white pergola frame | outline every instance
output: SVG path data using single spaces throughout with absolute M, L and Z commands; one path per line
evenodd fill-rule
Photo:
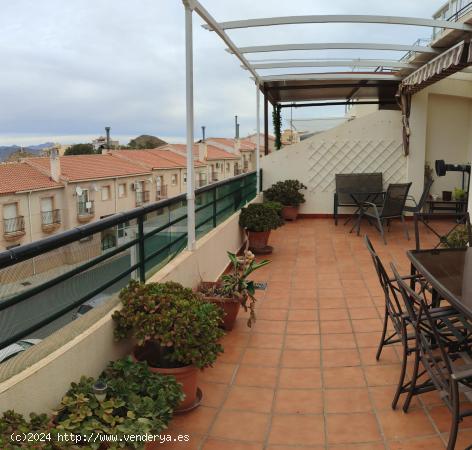
M 282 75 L 261 75 L 256 71 L 280 68 L 337 67 L 384 67 L 400 69 L 415 69 L 419 66 L 403 61 L 377 59 L 373 60 L 358 59 L 354 60 L 320 60 L 264 62 L 250 62 L 244 55 L 248 53 L 267 53 L 285 51 L 340 49 L 398 51 L 429 54 L 441 54 L 440 50 L 427 46 L 396 44 L 368 43 L 307 43 L 249 46 L 238 48 L 225 31 L 229 30 L 286 25 L 344 23 L 402 25 L 458 30 L 464 32 L 472 32 L 472 25 L 444 20 L 391 16 L 357 15 L 316 15 L 263 18 L 221 22 L 217 22 L 198 0 L 182 0 L 185 7 L 186 75 L 187 165 L 187 203 L 188 251 L 195 250 L 195 194 L 193 146 L 194 138 L 193 75 L 193 40 L 192 17 L 194 11 L 205 21 L 204 28 L 217 34 L 227 45 L 227 51 L 235 55 L 241 63 L 243 68 L 249 71 L 256 85 L 256 100 L 257 142 L 256 146 L 257 194 L 260 190 L 260 90 L 267 81 L 328 81 L 359 80 L 366 83 L 370 81 L 401 81 L 404 77 L 392 72 L 340 72 L 307 74 L 293 73 Z M 264 114 L 267 116 L 267 97 L 265 96 Z M 265 122 L 265 135 L 267 149 L 267 117 Z

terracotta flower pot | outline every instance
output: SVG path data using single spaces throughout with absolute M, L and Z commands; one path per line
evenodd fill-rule
M 248 231 L 249 245 L 250 248 L 256 250 L 262 250 L 266 248 L 267 247 L 270 234 L 271 230 L 267 231 L 259 232 L 252 231 Z
M 159 373 L 160 375 L 174 376 L 177 382 L 182 384 L 182 389 L 185 395 L 184 399 L 178 406 L 175 411 L 185 410 L 191 408 L 196 403 L 197 393 L 197 380 L 198 370 L 195 366 L 191 365 L 175 368 L 165 368 L 153 367 L 149 364 L 149 370 L 155 373 Z M 143 356 L 147 353 L 147 349 L 141 349 L 141 355 L 139 349 L 135 348 L 132 356 L 135 361 L 147 360 Z
M 235 298 L 224 298 L 214 295 L 206 295 L 205 292 L 218 285 L 218 282 L 201 282 L 199 289 L 203 291 L 204 299 L 207 302 L 214 303 L 224 311 L 223 322 L 222 327 L 227 331 L 231 331 L 233 328 L 238 314 L 240 309 L 241 304 L 239 300 Z
M 281 213 L 283 218 L 283 219 L 293 221 L 297 219 L 298 215 L 299 207 L 297 206 L 284 206 Z

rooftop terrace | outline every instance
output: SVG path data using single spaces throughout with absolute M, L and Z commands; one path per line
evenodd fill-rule
M 400 371 L 399 348 L 384 348 L 380 361 L 374 359 L 382 327 L 384 298 L 369 255 L 366 250 L 362 238 L 348 234 L 347 227 L 333 225 L 332 220 L 316 219 L 303 219 L 285 226 L 273 233 L 271 243 L 275 249 L 270 264 L 257 272 L 257 281 L 268 281 L 267 290 L 259 295 L 258 320 L 252 330 L 246 327 L 246 318 L 242 314 L 232 332 L 223 338 L 225 352 L 212 369 L 206 369 L 199 380 L 204 394 L 203 405 L 193 412 L 174 418 L 169 430 L 190 434 L 192 440 L 187 444 L 173 444 L 167 448 L 235 450 L 341 449 L 373 450 L 388 449 L 392 450 L 445 449 L 451 414 L 435 392 L 417 397 L 408 414 L 403 413 L 400 406 L 395 412 L 390 406 Z M 382 244 L 376 232 L 368 233 L 384 262 L 396 261 L 404 274 L 410 272 L 405 252 L 415 244 L 405 239 L 400 224 L 392 224 L 388 247 Z M 456 449 L 461 449 L 470 444 L 472 436 L 472 420 L 466 419 L 461 425 Z

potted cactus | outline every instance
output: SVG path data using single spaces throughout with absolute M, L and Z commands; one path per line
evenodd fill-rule
M 249 310 L 250 314 L 246 325 L 250 328 L 256 319 L 255 310 L 256 297 L 254 281 L 248 279 L 253 272 L 262 267 L 270 263 L 269 259 L 256 262 L 254 254 L 250 251 L 246 249 L 241 257 L 227 251 L 231 266 L 231 270 L 226 274 L 221 277 L 221 281 L 217 282 L 202 282 L 199 287 L 199 291 L 203 296 L 204 300 L 218 305 L 223 311 L 224 315 L 223 324 L 223 328 L 228 331 L 232 330 L 241 306 L 247 311 Z
M 116 323 L 115 338 L 120 339 L 131 337 L 136 341 L 133 357 L 139 361 L 146 361 L 153 372 L 174 376 L 183 386 L 185 398 L 178 408 L 179 411 L 186 410 L 198 405 L 197 390 L 197 371 L 212 365 L 223 350 L 218 341 L 224 334 L 220 327 L 222 320 L 222 312 L 216 305 L 202 302 L 198 294 L 174 282 L 141 284 L 133 280 L 120 293 L 122 308 L 112 315 Z
M 268 201 L 273 201 L 281 203 L 283 205 L 282 216 L 285 220 L 296 220 L 298 213 L 300 204 L 305 202 L 304 194 L 301 191 L 306 189 L 306 186 L 297 180 L 287 180 L 283 181 L 280 181 L 274 184 L 264 192 L 264 199 Z
M 272 249 L 268 244 L 268 242 L 271 230 L 275 229 L 282 225 L 283 221 L 277 212 L 275 208 L 266 206 L 265 204 L 253 203 L 242 209 L 239 218 L 239 225 L 245 229 L 248 235 L 249 246 L 249 250 L 257 254 L 271 253 Z

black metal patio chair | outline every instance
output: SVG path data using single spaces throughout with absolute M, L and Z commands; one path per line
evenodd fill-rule
M 434 180 L 430 179 L 425 182 L 424 189 L 419 201 L 417 203 L 413 196 L 409 195 L 407 196 L 407 200 L 411 201 L 414 205 L 405 205 L 404 210 L 405 212 L 416 213 L 421 213 L 428 199 L 430 193 L 431 187 L 434 181 Z
M 383 204 L 380 208 L 376 204 L 367 202 L 361 205 L 357 222 L 357 236 L 360 232 L 360 225 L 363 217 L 366 217 L 371 224 L 371 219 L 374 219 L 376 227 L 381 234 L 385 245 L 387 244 L 384 231 L 384 223 L 387 222 L 387 226 L 392 219 L 401 219 L 404 229 L 406 238 L 409 240 L 408 228 L 407 228 L 404 216 L 404 209 L 409 190 L 412 183 L 408 183 L 389 184 Z
M 447 450 L 454 450 L 456 442 L 459 424 L 463 418 L 472 415 L 472 410 L 468 409 L 462 410 L 459 395 L 461 391 L 472 401 L 472 361 L 470 345 L 470 335 L 472 327 L 465 317 L 457 312 L 453 315 L 436 314 L 429 307 L 424 298 L 420 296 L 409 287 L 400 277 L 394 266 L 392 266 L 396 276 L 399 288 L 408 310 L 408 319 L 411 323 L 416 334 L 415 353 L 415 358 L 409 392 L 403 408 L 407 413 L 412 396 L 436 390 L 452 413 L 448 445 Z

